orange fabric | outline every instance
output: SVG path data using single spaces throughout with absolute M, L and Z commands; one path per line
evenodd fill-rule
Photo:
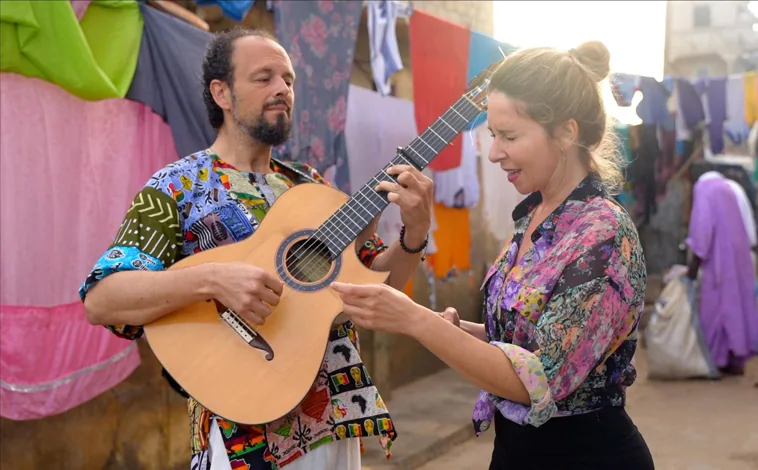
M 470 36 L 470 31 L 462 26 L 449 22 L 416 9 L 410 19 L 409 33 L 411 61 L 413 65 L 412 77 L 413 83 L 413 99 L 417 126 L 419 135 L 460 98 L 465 91 L 467 82 Z M 428 167 L 436 171 L 450 170 L 459 166 L 461 161 L 462 138 L 460 133 L 431 163 Z
M 468 208 L 451 208 L 435 202 L 434 207 L 437 228 L 433 234 L 437 252 L 428 258 L 433 267 L 435 278 L 447 278 L 455 270 L 462 271 L 471 269 L 470 254 L 471 239 L 470 232 L 469 212 Z
M 413 279 L 410 279 L 406 285 L 404 289 L 404 293 L 409 296 L 407 297 L 413 298 Z

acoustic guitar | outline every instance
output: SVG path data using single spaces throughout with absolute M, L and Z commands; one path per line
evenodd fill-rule
M 422 170 L 475 118 L 486 109 L 486 88 L 499 62 L 493 64 L 470 82 L 464 95 L 408 146 L 398 149 L 396 157 L 351 197 L 334 188 L 318 183 L 299 184 L 286 191 L 277 199 L 255 232 L 245 240 L 194 254 L 175 263 L 168 269 L 179 269 L 210 262 L 245 262 L 278 275 L 285 285 L 280 300 L 263 326 L 251 326 L 233 311 L 213 299 L 189 305 L 143 326 L 147 341 L 161 364 L 186 392 L 214 414 L 236 423 L 259 424 L 271 422 L 285 415 L 302 401 L 316 378 L 324 357 L 332 324 L 343 308 L 340 298 L 329 286 L 332 281 L 360 284 L 385 282 L 389 273 L 372 271 L 364 266 L 355 254 L 354 240 L 388 205 L 386 194 L 373 190 L 380 181 L 395 179 L 384 171 L 392 165 L 405 164 Z

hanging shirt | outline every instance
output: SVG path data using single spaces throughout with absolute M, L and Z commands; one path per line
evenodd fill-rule
M 743 76 L 734 74 L 729 76 L 726 80 L 726 115 L 727 119 L 724 126 L 727 136 L 737 145 L 741 144 L 747 137 L 749 133 L 749 129 L 745 117 L 745 88 Z
M 627 107 L 631 106 L 634 94 L 639 89 L 640 77 L 636 75 L 632 75 L 619 73 L 611 75 L 610 82 L 611 87 L 614 98 L 617 104 L 622 107 Z
M 283 164 L 272 160 L 271 173 L 242 173 L 209 151 L 201 151 L 184 158 L 155 173 L 136 197 L 113 243 L 98 260 L 79 291 L 82 300 L 96 283 L 113 273 L 129 270 L 164 270 L 180 259 L 209 249 L 245 239 L 254 233 L 271 205 L 266 194 L 275 198 L 295 184 L 303 182 L 324 182 L 319 174 L 309 167 L 301 164 Z M 357 334 L 352 321 L 335 326 L 331 331 L 325 357 L 316 381 L 302 402 L 291 412 L 277 421 L 260 426 L 245 426 L 216 417 L 231 466 L 253 470 L 271 470 L 295 461 L 321 445 L 353 437 L 378 435 L 387 452 L 396 434 L 390 417 L 359 356 Z M 215 417 L 191 397 L 189 407 L 193 468 L 207 468 L 210 421 Z M 360 248 L 359 257 L 369 267 L 386 246 L 375 236 Z M 142 327 L 127 325 L 112 325 L 107 328 L 120 337 L 133 340 L 142 336 Z M 153 216 L 156 211 L 171 215 L 160 219 Z M 229 383 L 217 386 L 233 386 L 234 377 L 229 377 Z M 301 438 L 306 433 L 310 439 Z
M 637 324 L 645 302 L 646 272 L 644 257 L 635 226 L 628 214 L 609 197 L 591 176 L 579 184 L 569 197 L 535 229 L 531 236 L 533 244 L 517 262 L 516 258 L 535 209 L 542 199 L 540 193 L 533 193 L 513 211 L 517 231 L 486 275 L 483 286 L 485 295 L 484 310 L 487 341 L 501 349 L 509 360 L 530 397 L 531 405 L 524 405 L 481 391 L 473 413 L 476 434 L 488 429 L 496 413 L 515 423 L 539 427 L 553 417 L 580 414 L 608 407 L 624 407 L 625 389 L 634 383 L 636 375 L 633 359 L 637 343 Z
M 645 124 L 660 125 L 670 130 L 674 129 L 674 122 L 667 108 L 667 104 L 670 94 L 663 84 L 651 77 L 640 77 L 639 88 L 642 93 L 642 99 L 637 108 L 636 113 Z
M 684 79 L 679 78 L 675 80 L 676 85 L 677 105 L 677 111 L 680 113 L 685 126 L 689 130 L 696 128 L 705 118 L 702 102 L 699 95 L 691 83 Z
M 758 83 L 756 80 L 756 72 L 748 72 L 743 75 L 744 85 L 745 107 L 745 118 L 747 126 L 751 128 L 758 118 L 758 93 L 756 89 Z
M 284 159 L 306 163 L 324 175 L 329 167 L 335 166 L 334 184 L 342 191 L 350 193 L 350 174 L 344 133 L 350 80 L 357 34 L 362 11 L 362 2 L 346 1 L 310 1 L 306 2 L 276 1 L 273 4 L 276 35 L 283 48 L 289 52 L 297 78 L 294 84 L 294 93 L 298 102 L 293 112 L 292 138 L 284 145 L 276 149 L 274 153 Z
M 515 47 L 508 44 L 501 43 L 490 36 L 471 30 L 470 35 L 469 58 L 467 80 L 468 84 L 480 73 L 494 63 L 499 61 L 515 51 Z M 471 130 L 481 124 L 486 122 L 486 111 L 473 119 L 466 128 L 466 130 Z
M 368 25 L 371 67 L 374 82 L 378 92 L 383 96 L 389 95 L 391 91 L 390 79 L 393 74 L 403 69 L 402 59 L 399 51 L 395 29 L 396 22 L 402 7 L 399 2 L 387 0 L 374 0 L 367 3 L 368 17 Z
M 727 79 L 724 77 L 708 79 L 706 83 L 705 97 L 707 104 L 707 116 L 709 140 L 712 153 L 719 154 L 723 151 L 725 143 L 724 140 L 724 128 L 727 117 L 727 103 L 726 99 Z
M 217 135 L 208 122 L 207 113 L 202 96 L 202 85 L 200 73 L 206 49 L 211 39 L 211 35 L 175 17 L 141 3 L 139 7 L 144 19 L 144 24 L 139 59 L 134 77 L 126 97 L 149 106 L 169 124 L 179 156 L 187 155 L 199 148 L 208 148 Z
M 212 5 L 216 5 L 220 7 L 223 14 L 224 15 L 238 23 L 242 23 L 245 19 L 247 15 L 254 6 L 255 0 L 195 0 L 195 4 L 203 6 Z

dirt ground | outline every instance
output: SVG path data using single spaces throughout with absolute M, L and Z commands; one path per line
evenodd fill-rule
M 651 449 L 657 470 L 758 470 L 758 388 L 753 386 L 758 380 L 758 358 L 751 361 L 744 377 L 712 381 L 659 382 L 647 380 L 645 350 L 640 350 L 637 360 L 639 373 L 638 381 L 629 389 L 628 411 L 642 433 Z M 423 466 L 418 470 L 449 470 L 488 469 L 494 432 L 490 431 L 481 437 L 468 440 Z

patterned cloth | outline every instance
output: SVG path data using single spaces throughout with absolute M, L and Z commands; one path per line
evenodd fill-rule
M 645 262 L 635 227 L 627 213 L 609 197 L 592 177 L 584 180 L 562 204 L 536 228 L 532 235 L 533 247 L 529 248 L 516 267 L 514 263 L 535 207 L 542 201 L 539 193 L 532 194 L 515 209 L 516 232 L 486 276 L 485 327 L 489 341 L 503 350 L 530 395 L 532 406 L 525 406 L 482 391 L 475 406 L 473 418 L 476 434 L 486 431 L 493 419 L 496 408 L 508 420 L 537 427 L 556 415 L 579 414 L 609 406 L 625 406 L 625 390 L 636 378 L 633 356 L 636 349 L 638 320 L 644 304 L 646 281 Z
M 296 183 L 326 181 L 308 165 L 293 163 L 287 165 L 272 159 L 271 174 L 241 172 L 207 150 L 184 158 L 155 173 L 135 198 L 112 245 L 96 263 L 80 290 L 81 300 L 98 281 L 115 272 L 130 270 L 163 270 L 182 258 L 198 252 L 247 238 L 255 231 L 274 199 Z M 397 435 L 385 405 L 360 359 L 357 333 L 351 321 L 337 326 L 332 330 L 325 358 L 317 379 L 301 404 L 283 418 L 263 426 L 246 426 L 218 419 L 232 468 L 267 470 L 282 467 L 321 445 L 340 439 L 377 435 L 388 457 L 391 443 Z M 191 398 L 189 406 L 193 468 L 207 468 L 209 430 L 212 414 Z M 378 236 L 374 236 L 361 247 L 358 257 L 369 267 L 386 247 Z M 139 338 L 143 332 L 140 326 L 115 325 L 107 327 L 116 335 L 129 339 Z
M 306 163 L 314 167 L 344 192 L 350 193 L 350 178 L 344 130 L 346 121 L 347 101 L 356 40 L 362 9 L 362 2 L 324 0 L 304 2 L 281 1 L 276 0 L 269 3 L 273 10 L 276 35 L 283 48 L 290 52 L 291 61 L 297 76 L 294 87 L 297 104 L 294 111 L 292 138 L 283 146 L 275 149 L 277 156 Z

